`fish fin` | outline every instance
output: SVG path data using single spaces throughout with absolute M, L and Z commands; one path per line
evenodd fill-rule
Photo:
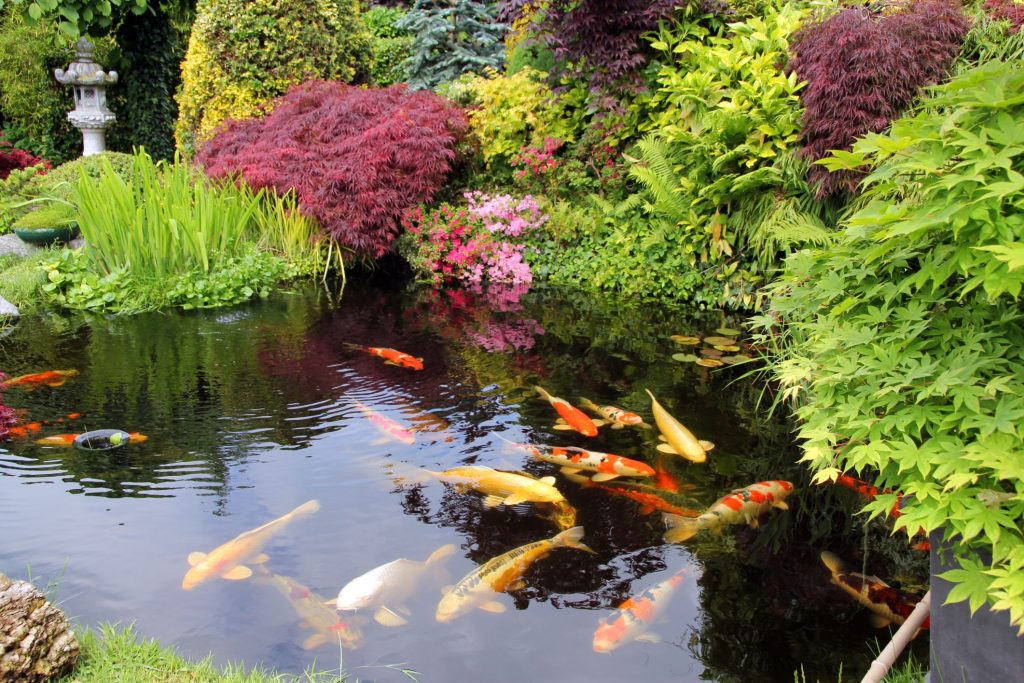
M 831 573 L 838 574 L 843 572 L 844 565 L 840 558 L 830 551 L 823 551 L 819 556 Z
M 317 633 L 312 635 L 303 642 L 301 647 L 306 651 L 314 649 L 331 641 L 329 639 L 325 634 Z
M 406 619 L 387 607 L 381 606 L 374 614 L 374 620 L 379 624 L 386 627 L 399 627 L 409 623 Z
M 575 468 L 566 466 L 561 468 L 560 472 L 567 476 L 579 473 L 581 471 L 579 468 Z
M 442 562 L 456 551 L 456 544 L 447 544 L 435 550 L 425 561 L 425 566 L 431 566 Z
M 610 423 L 609 422 L 603 419 L 597 418 L 592 418 L 591 421 L 596 427 L 600 427 Z
M 649 515 L 654 512 L 654 508 L 648 505 L 644 504 L 639 508 L 640 515 Z
M 656 450 L 663 453 L 671 454 L 680 455 L 677 450 L 670 445 L 666 443 L 661 443 L 656 446 Z
M 664 436 L 664 434 L 659 434 L 658 436 L 658 440 L 663 442 L 667 442 L 667 437 Z
M 636 640 L 639 641 L 653 643 L 660 643 L 665 642 L 663 638 L 657 634 L 648 632 L 649 633 L 644 633 L 636 637 Z
M 483 498 L 485 507 L 492 508 L 500 505 L 506 502 L 506 500 L 500 496 L 496 495 L 488 495 Z
M 250 564 L 264 564 L 270 559 L 268 555 L 263 552 L 250 560 Z
M 712 451 L 715 447 L 715 443 L 705 440 L 698 440 L 698 443 L 703 447 L 705 451 Z
M 785 501 L 779 500 L 773 502 L 773 507 L 784 510 L 788 510 L 789 508 L 788 504 Z
M 558 423 L 554 424 L 553 428 L 554 430 L 565 431 L 574 430 L 571 426 L 563 422 L 564 423 Z
M 507 586 L 506 585 L 505 591 L 518 591 L 523 589 L 526 585 L 526 581 L 522 579 L 518 579 Z
M 538 480 L 538 482 L 547 485 L 554 485 L 556 481 L 555 477 L 551 476 L 547 476 Z
M 206 553 L 196 551 L 188 554 L 188 563 L 192 566 L 196 565 L 203 561 L 206 557 Z
M 616 473 L 599 473 L 590 478 L 595 482 L 600 482 L 609 481 L 618 478 L 620 475 Z
M 528 501 L 528 495 L 520 492 L 521 493 L 514 493 L 506 497 L 503 501 L 504 505 L 514 505 Z
M 407 607 L 403 605 L 396 605 L 394 610 L 407 617 L 411 615 L 411 610 Z
M 663 516 L 665 523 L 670 526 L 663 536 L 664 540 L 669 543 L 679 543 L 688 540 L 694 536 L 699 532 L 701 527 L 696 518 L 688 518 L 673 514 L 665 513 Z
M 550 401 L 551 396 L 546 390 L 539 386 L 534 385 L 534 388 L 539 394 L 541 397 L 546 399 Z
M 323 602 L 323 604 L 330 607 L 335 608 L 337 604 L 337 600 L 338 599 L 334 598 L 333 599 L 327 600 Z
M 759 517 L 755 516 L 750 519 L 748 523 L 751 529 L 758 529 L 760 524 Z
M 387 360 L 389 361 L 385 361 L 384 364 L 394 366 L 399 367 L 397 363 L 391 362 L 393 361 Z
M 506 606 L 500 602 L 494 601 L 489 601 L 478 606 L 481 610 L 493 613 L 502 613 L 506 611 Z
M 222 574 L 221 573 L 221 578 L 231 580 L 244 580 L 254 575 L 251 569 L 243 565 L 237 565 L 230 570 Z
M 613 423 L 610 428 L 613 430 L 619 430 L 624 429 L 625 425 L 621 423 Z
M 886 627 L 892 623 L 891 620 L 884 617 L 880 615 L 872 613 L 869 617 L 869 621 L 874 628 L 882 628 Z

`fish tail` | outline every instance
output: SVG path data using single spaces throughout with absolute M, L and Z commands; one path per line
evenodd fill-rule
M 553 544 L 577 549 L 596 554 L 594 550 L 582 542 L 582 538 L 584 534 L 584 529 L 581 525 L 561 532 L 552 539 Z
M 695 536 L 700 530 L 702 525 L 699 518 L 691 518 L 669 513 L 665 513 L 662 518 L 670 527 L 663 536 L 664 540 L 669 543 L 681 543 Z
M 312 514 L 316 512 L 320 509 L 320 504 L 318 500 L 314 499 L 309 501 L 308 501 L 295 509 L 290 514 L 294 517 L 304 516 Z
M 425 565 L 429 567 L 438 564 L 442 562 L 455 552 L 456 548 L 456 544 L 447 544 L 438 548 L 429 556 L 425 562 Z
M 592 410 L 596 412 L 599 411 L 599 406 L 589 399 L 585 397 L 579 396 L 580 405 L 584 407 Z
M 820 555 L 821 558 L 826 567 L 834 574 L 842 573 L 844 565 L 841 559 L 833 553 L 829 551 L 822 551 Z
M 550 393 L 540 386 L 535 384 L 534 388 L 540 395 L 540 396 L 544 398 L 550 402 L 552 397 L 551 397 Z

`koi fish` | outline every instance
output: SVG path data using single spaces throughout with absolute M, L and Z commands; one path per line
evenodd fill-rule
M 81 414 L 77 412 L 72 412 L 74 413 L 70 413 L 66 416 L 68 420 L 72 420 L 77 419 L 81 417 Z
M 389 418 L 384 416 L 357 400 L 354 401 L 356 406 L 370 421 L 375 427 L 389 437 L 397 440 L 408 445 L 415 444 L 415 437 L 411 431 L 404 427 L 399 423 Z
M 657 511 L 681 517 L 696 517 L 700 514 L 696 511 L 675 506 L 657 495 L 625 486 L 598 484 L 585 477 L 577 475 L 567 475 L 569 479 L 578 483 L 587 488 L 596 488 L 612 495 L 626 498 L 640 504 L 639 512 L 644 515 L 648 515 Z
M 25 438 L 30 434 L 38 433 L 42 426 L 40 422 L 33 422 L 18 426 L 10 427 L 7 431 L 8 438 Z
M 544 503 L 557 503 L 564 502 L 564 496 L 554 487 L 555 477 L 545 477 L 536 479 L 523 474 L 499 471 L 485 466 L 460 466 L 440 472 L 424 471 L 428 474 L 440 480 L 459 486 L 471 488 L 485 495 L 484 501 L 485 507 L 494 507 L 498 505 L 513 505 L 525 502 Z
M 655 474 L 653 468 L 639 461 L 616 455 L 572 447 L 551 447 L 526 444 L 516 444 L 519 448 L 525 450 L 537 459 L 561 466 L 563 475 L 576 474 L 583 470 L 595 472 L 592 481 L 599 482 L 611 480 L 621 476 L 634 477 L 649 477 Z
M 555 548 L 566 547 L 593 553 L 594 551 L 581 542 L 584 532 L 583 527 L 574 527 L 558 534 L 551 539 L 526 544 L 493 558 L 468 574 L 444 595 L 437 608 L 435 617 L 438 622 L 448 622 L 476 607 L 485 611 L 499 613 L 507 610 L 504 605 L 493 599 L 493 593 L 519 590 L 525 586 L 522 577 L 532 564 L 545 557 Z
M 611 424 L 611 429 L 621 429 L 627 426 L 647 426 L 639 415 L 615 406 L 599 406 L 592 401 L 584 397 L 580 397 L 580 405 L 590 410 Z
M 534 386 L 535 390 L 552 405 L 561 417 L 556 423 L 554 428 L 558 430 L 574 430 L 588 437 L 596 436 L 598 432 L 598 424 L 584 413 L 563 399 L 550 394 L 540 386 Z
M 908 594 L 891 587 L 879 578 L 858 573 L 845 571 L 842 561 L 834 554 L 824 550 L 821 554 L 821 559 L 831 573 L 830 581 L 872 612 L 872 621 L 875 626 L 880 628 L 892 623 L 902 625 L 915 607 L 917 600 Z M 921 629 L 928 629 L 930 625 L 930 617 L 922 623 Z
M 382 347 L 366 347 L 354 344 L 346 344 L 347 347 L 374 355 L 385 359 L 385 364 L 397 366 L 413 370 L 423 370 L 424 366 L 421 358 L 417 358 L 405 353 L 390 348 Z
M 73 446 L 75 439 L 81 434 L 73 433 L 65 433 L 44 437 L 36 440 L 35 443 L 40 445 L 62 447 L 69 447 Z M 148 436 L 137 432 L 133 432 L 129 434 L 129 443 L 135 444 L 144 442 L 148 440 Z
M 671 475 L 665 466 L 663 457 L 660 453 L 656 456 L 654 465 L 655 475 L 655 486 L 659 489 L 675 493 L 680 492 L 680 487 L 677 481 Z
M 677 588 L 683 581 L 688 569 L 684 569 L 647 589 L 639 597 L 630 597 L 619 606 L 616 612 L 601 620 L 593 638 L 593 651 L 600 653 L 608 653 L 629 642 L 638 640 L 652 642 L 661 642 L 660 638 L 648 631 L 674 597 Z
M 253 574 L 252 570 L 243 563 L 261 564 L 270 558 L 260 552 L 263 546 L 275 535 L 281 531 L 291 522 L 319 511 L 320 503 L 315 500 L 310 500 L 286 514 L 255 529 L 245 532 L 216 548 L 209 553 L 193 552 L 187 557 L 191 568 L 184 577 L 182 584 L 183 590 L 190 590 L 207 579 L 218 577 L 231 580 L 241 580 L 249 578 Z
M 842 474 L 836 478 L 835 483 L 855 491 L 861 495 L 865 500 L 872 501 L 880 494 L 890 494 L 895 492 L 888 489 L 879 489 L 875 486 L 857 478 Z M 897 499 L 887 515 L 894 520 L 902 515 L 901 507 L 903 499 L 903 494 L 896 492 Z M 911 545 L 912 549 L 920 551 L 930 551 L 930 541 L 923 540 Z M 922 536 L 927 537 L 927 532 L 921 527 L 914 535 L 914 537 Z
M 707 452 L 715 446 L 709 442 L 698 440 L 692 433 L 661 406 L 650 391 L 646 390 L 652 401 L 652 411 L 657 425 L 666 443 L 657 445 L 657 449 L 662 452 L 677 454 L 695 463 L 704 463 L 707 458 Z
M 664 520 L 672 527 L 662 536 L 667 543 L 678 543 L 688 540 L 704 529 L 718 529 L 731 524 L 748 523 L 753 529 L 759 526 L 759 517 L 772 508 L 789 509 L 784 500 L 793 490 L 793 485 L 789 481 L 774 480 L 758 482 L 742 489 L 737 489 L 716 501 L 707 511 L 696 518 L 686 518 L 673 515 L 665 515 Z
M 576 526 L 577 510 L 565 500 L 551 504 L 551 511 L 549 515 L 545 515 L 545 518 L 550 519 L 561 530 L 566 530 Z
M 445 442 L 451 443 L 456 439 L 450 430 L 451 426 L 449 422 L 443 418 L 420 408 L 414 402 L 398 399 L 400 410 L 412 425 L 410 431 L 417 433 L 433 433 L 444 438 Z
M 428 571 L 437 567 L 456 550 L 456 545 L 448 544 L 437 549 L 424 561 L 414 561 L 401 558 L 375 568 L 352 580 L 341 589 L 334 603 L 336 610 L 356 610 L 368 607 L 377 607 L 373 619 L 383 626 L 394 627 L 405 625 L 408 621 L 397 613 L 408 615 L 409 611 L 404 604 L 411 597 Z
M 325 605 L 323 598 L 291 577 L 275 574 L 264 568 L 260 567 L 254 580 L 260 583 L 268 584 L 284 596 L 295 613 L 299 616 L 304 627 L 312 629 L 314 633 L 302 643 L 303 650 L 311 650 L 322 645 L 340 643 L 345 647 L 354 649 L 362 644 L 363 635 L 360 628 L 353 622 L 340 619 L 336 611 Z
M 27 391 L 32 391 L 40 386 L 58 387 L 64 384 L 68 378 L 79 374 L 78 370 L 72 369 L 67 370 L 54 370 L 20 376 L 2 383 L 4 388 L 18 387 L 22 387 Z

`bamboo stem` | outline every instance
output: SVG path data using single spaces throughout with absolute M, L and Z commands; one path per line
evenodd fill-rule
M 929 590 L 919 602 L 904 623 L 897 631 L 890 642 L 879 654 L 860 683 L 879 683 L 893 665 L 908 643 L 917 633 L 921 625 L 930 613 L 930 605 L 931 591 Z

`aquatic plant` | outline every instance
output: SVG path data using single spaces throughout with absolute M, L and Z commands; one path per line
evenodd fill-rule
M 443 184 L 456 159 L 456 145 L 467 126 L 464 114 L 449 102 L 428 91 L 409 92 L 401 84 L 382 89 L 357 88 L 340 83 L 315 81 L 296 86 L 272 104 L 272 111 L 263 118 L 231 122 L 202 148 L 196 159 L 212 178 L 240 176 L 252 187 L 273 189 L 280 194 L 294 193 L 303 213 L 315 219 L 339 246 L 360 257 L 379 258 L 389 250 L 399 231 L 399 222 L 405 209 L 431 199 Z
M 830 16 L 820 17 L 805 24 L 794 37 L 789 69 L 807 84 L 800 96 L 805 109 L 800 136 L 803 156 L 812 161 L 828 156 L 831 150 L 848 150 L 856 137 L 867 133 L 883 131 L 917 96 L 922 86 L 939 82 L 959 50 L 969 24 L 957 0 L 916 0 L 892 13 L 883 13 L 864 7 L 850 7 Z M 820 166 L 812 166 L 808 175 L 819 197 L 853 192 L 862 175 L 856 168 L 830 173 Z

